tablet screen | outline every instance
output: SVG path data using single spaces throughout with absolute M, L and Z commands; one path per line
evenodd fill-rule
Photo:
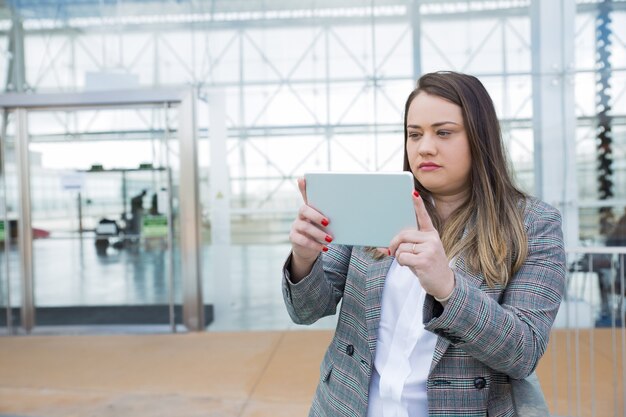
M 328 229 L 334 239 L 332 243 L 360 246 L 388 247 L 392 238 L 403 229 L 417 226 L 412 194 L 414 190 L 413 176 L 410 172 L 387 173 L 343 173 L 321 172 L 305 174 L 308 204 L 323 214 L 330 222 Z

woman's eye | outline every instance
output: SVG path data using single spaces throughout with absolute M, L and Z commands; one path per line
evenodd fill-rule
M 421 136 L 422 135 L 416 132 L 413 132 L 408 134 L 409 138 L 414 139 L 419 139 Z
M 437 134 L 441 137 L 446 137 L 450 136 L 451 132 L 447 131 L 438 131 Z

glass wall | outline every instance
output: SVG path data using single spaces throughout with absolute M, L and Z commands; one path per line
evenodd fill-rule
M 443 69 L 474 73 L 484 82 L 495 102 L 511 162 L 521 188 L 533 194 L 535 176 L 534 155 L 530 0 L 474 1 L 344 1 L 260 2 L 126 1 L 122 3 L 65 1 L 54 7 L 34 1 L 21 1 L 7 13 L 23 17 L 25 90 L 37 93 L 195 85 L 202 94 L 220 88 L 225 94 L 231 229 L 230 276 L 226 279 L 213 276 L 211 238 L 209 107 L 201 104 L 198 113 L 200 132 L 198 151 L 203 218 L 205 298 L 213 303 L 216 285 L 223 289 L 233 319 L 221 328 L 283 328 L 290 321 L 283 311 L 278 281 L 282 262 L 289 249 L 287 234 L 300 199 L 294 179 L 309 170 L 388 171 L 401 169 L 403 104 L 420 74 Z M 599 70 L 597 33 L 601 17 L 600 1 L 577 1 L 575 48 L 576 149 L 581 239 L 602 243 L 609 228 L 601 228 L 601 207 L 609 205 L 616 222 L 626 205 L 626 1 L 612 1 L 608 68 L 611 133 L 611 196 L 604 203 L 598 190 L 603 179 L 598 168 L 598 94 Z M 40 175 L 34 176 L 34 217 L 41 226 L 55 225 L 59 214 L 73 213 L 67 221 L 76 219 L 77 196 L 55 190 L 48 183 L 70 169 L 88 170 L 92 164 L 133 169 L 154 158 L 150 132 L 158 130 L 159 118 L 150 110 L 127 111 L 124 117 L 85 112 L 45 114 L 32 127 L 34 155 L 40 155 Z M 119 180 L 112 175 L 84 173 L 84 182 L 98 193 L 81 195 L 85 228 L 91 228 L 98 218 L 122 213 Z M 152 189 L 155 173 L 144 172 L 128 178 L 127 197 L 145 187 Z M 257 310 L 277 311 L 268 322 L 250 320 Z M 0 49 L 8 50 L 11 22 L 6 20 Z M 9 59 L 0 62 L 1 77 L 8 73 Z M 98 157 L 81 157 L 92 152 Z

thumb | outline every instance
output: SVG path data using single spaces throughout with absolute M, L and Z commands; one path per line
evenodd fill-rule
M 299 190 L 302 196 L 303 200 L 305 204 L 308 204 L 306 192 L 306 182 L 305 178 L 301 177 L 300 176 L 297 180 Z

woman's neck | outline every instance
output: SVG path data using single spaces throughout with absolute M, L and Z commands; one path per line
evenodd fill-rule
M 467 191 L 465 192 L 459 193 L 452 195 L 433 195 L 434 202 L 435 204 L 435 208 L 440 219 L 445 223 L 452 213 L 459 207 L 466 202 L 469 192 Z

